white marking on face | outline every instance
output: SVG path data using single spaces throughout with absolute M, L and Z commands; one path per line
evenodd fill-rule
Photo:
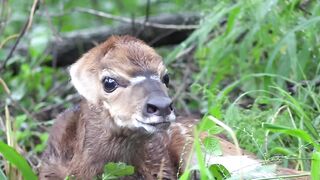
M 133 121 L 134 126 L 136 127 L 140 127 L 144 128 L 147 132 L 152 133 L 156 131 L 156 128 L 143 123 L 141 123 L 145 121 L 140 120 L 142 121 L 140 123 L 139 119 L 141 119 L 141 116 L 137 115 L 139 114 L 134 114 L 131 118 Z
M 150 123 L 157 123 L 165 121 L 168 122 L 174 122 L 176 117 L 175 116 L 174 112 L 170 112 L 172 113 L 164 119 L 163 118 L 163 117 L 158 116 L 144 117 L 143 118 L 140 114 L 142 113 L 137 113 L 133 115 L 132 116 L 131 118 L 134 122 L 135 127 L 142 127 L 147 131 L 151 133 L 155 132 L 157 128 L 154 127 L 150 125 L 147 124 Z
M 156 128 L 147 124 L 141 123 L 146 121 L 144 121 L 139 122 L 138 119 L 142 117 L 135 115 L 134 115 L 129 119 L 131 120 L 125 120 L 121 119 L 118 117 L 117 116 L 113 116 L 114 121 L 117 126 L 124 128 L 134 129 L 137 128 L 144 128 L 147 132 L 152 133 L 154 133 L 156 130 Z M 106 103 L 103 104 L 105 105 L 103 106 L 108 107 L 108 104 Z
M 136 123 L 137 127 L 143 127 L 146 131 L 150 133 L 154 133 L 156 130 L 156 128 L 152 126 L 145 124 L 142 123 L 136 120 L 135 121 L 135 125 Z
M 163 117 L 159 116 L 153 116 L 145 118 L 146 117 L 142 117 L 138 115 L 134 115 L 133 117 L 138 120 L 145 123 L 157 123 L 165 121 L 166 122 L 174 122 L 176 118 L 175 114 L 172 111 L 169 116 L 167 116 L 164 120 Z M 142 119 L 144 120 L 141 120 Z
M 136 76 L 138 77 L 130 78 L 131 85 L 132 84 L 134 85 L 140 83 L 145 80 L 146 80 L 146 77 L 144 76 Z
M 155 80 L 161 82 L 160 77 L 156 75 L 152 75 L 151 74 L 150 79 Z

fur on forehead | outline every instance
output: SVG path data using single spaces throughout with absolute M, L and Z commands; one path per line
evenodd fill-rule
M 88 52 L 70 67 L 70 74 L 72 83 L 79 93 L 89 101 L 93 103 L 97 102 L 98 93 L 101 88 L 100 73 L 104 70 L 112 69 L 115 72 L 121 72 L 131 76 L 131 77 L 145 72 L 159 74 L 159 75 L 165 71 L 165 67 L 160 56 L 150 47 L 142 41 L 130 36 L 112 36 L 106 41 Z
M 156 53 L 153 48 L 152 48 L 147 45 L 142 41 L 130 36 L 113 36 L 101 46 L 103 47 L 108 47 L 102 49 L 108 49 L 104 57 L 100 59 L 102 68 L 110 69 L 115 69 L 126 72 L 128 75 L 133 76 L 139 73 L 144 72 L 161 73 L 166 68 L 163 64 L 161 56 Z

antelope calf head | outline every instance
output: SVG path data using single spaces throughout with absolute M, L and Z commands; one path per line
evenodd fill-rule
M 128 36 L 113 36 L 105 42 L 87 53 L 70 68 L 71 81 L 77 90 L 89 103 L 98 107 L 102 107 L 104 111 L 108 112 L 115 125 L 121 128 L 126 128 L 134 130 L 139 129 L 143 129 L 150 133 L 155 132 L 162 129 L 166 129 L 175 118 L 172 105 L 172 100 L 169 98 L 167 90 L 169 79 L 166 68 L 160 56 L 150 47 L 143 42 L 135 38 Z

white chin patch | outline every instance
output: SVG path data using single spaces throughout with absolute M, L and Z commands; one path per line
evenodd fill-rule
M 133 121 L 134 127 L 138 128 L 142 128 L 141 127 L 145 129 L 146 131 L 150 133 L 154 133 L 156 130 L 156 128 L 152 126 L 139 122 L 137 119 L 141 119 L 141 117 L 137 118 L 136 117 L 137 116 L 133 116 L 136 118 L 132 118 L 134 119 Z
M 169 122 L 174 122 L 176 118 L 175 114 L 173 112 L 168 116 L 167 116 L 165 120 L 162 117 L 158 116 L 153 116 L 146 118 L 142 118 L 144 119 L 143 121 L 141 120 L 139 121 L 146 123 L 156 123 L 164 121 Z M 138 119 L 142 119 L 140 116 L 139 118 L 135 118 Z
M 147 132 L 152 133 L 156 132 L 157 130 L 157 128 L 151 125 L 148 125 L 148 123 L 156 123 L 164 121 L 168 122 L 174 122 L 176 118 L 176 117 L 173 111 L 169 116 L 167 116 L 165 120 L 161 119 L 163 118 L 159 116 L 152 116 L 148 118 L 145 118 L 141 116 L 136 114 L 131 117 L 129 121 L 129 119 L 122 119 L 116 116 L 111 115 L 114 119 L 115 124 L 120 127 L 124 128 L 128 128 L 133 130 L 139 128 L 144 128 Z M 108 103 L 104 103 L 104 107 L 108 107 Z
M 114 117 L 114 121 L 117 126 L 124 128 L 128 128 L 134 130 L 140 128 L 144 128 L 147 132 L 152 133 L 154 133 L 156 130 L 156 128 L 152 126 L 145 124 L 142 123 L 138 121 L 133 118 L 132 120 L 126 121 L 119 119 L 121 118 Z M 130 122 L 131 123 L 126 123 L 126 122 Z
M 147 132 L 152 133 L 154 133 L 156 130 L 156 128 L 152 126 L 141 123 L 137 121 L 136 120 L 137 124 L 140 124 L 137 126 L 144 128 Z

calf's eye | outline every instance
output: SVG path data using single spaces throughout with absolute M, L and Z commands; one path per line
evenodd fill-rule
M 169 82 L 169 75 L 167 74 L 165 74 L 162 79 L 162 81 L 168 88 Z
M 103 87 L 105 91 L 105 92 L 110 93 L 114 91 L 116 88 L 117 90 L 118 85 L 117 81 L 114 79 L 109 77 L 105 77 L 102 82 L 103 83 Z

